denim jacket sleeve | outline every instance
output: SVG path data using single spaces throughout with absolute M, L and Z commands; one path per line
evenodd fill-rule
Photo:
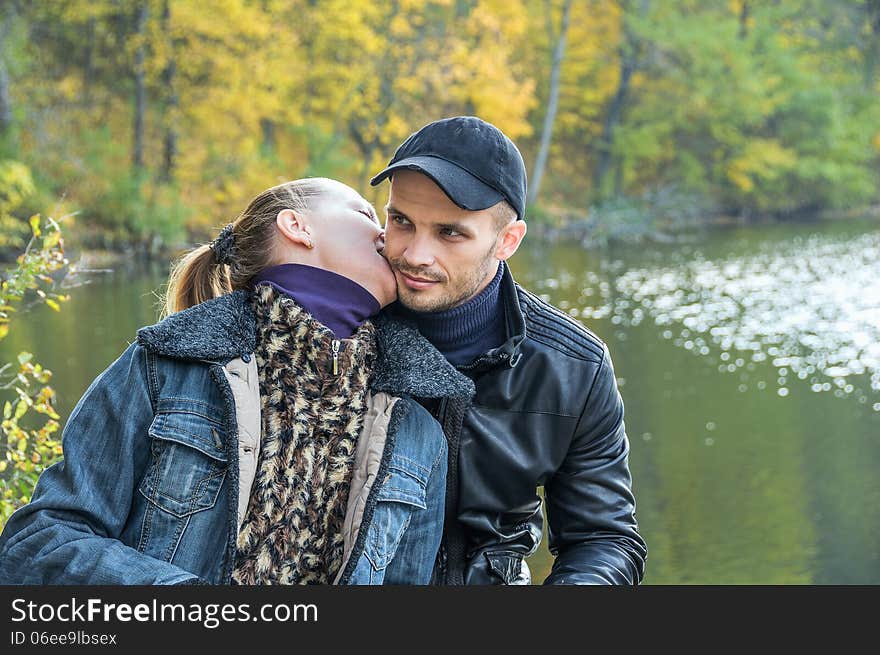
M 574 438 L 564 462 L 545 487 L 549 533 L 549 549 L 556 557 L 552 570 L 543 584 L 637 584 L 642 580 L 647 552 L 646 544 L 639 533 L 635 517 L 635 500 L 631 487 L 631 477 L 628 465 L 629 446 L 624 424 L 624 408 L 617 386 L 607 347 L 592 385 Z
M 12 515 L 0 536 L 0 584 L 68 584 L 133 585 L 186 583 L 196 580 L 194 575 L 174 565 L 140 553 L 119 539 L 127 520 L 138 480 L 143 474 L 149 456 L 148 431 L 154 414 L 146 363 L 146 352 L 135 342 L 92 382 L 73 410 L 62 433 L 63 461 L 48 468 L 41 475 L 30 502 Z

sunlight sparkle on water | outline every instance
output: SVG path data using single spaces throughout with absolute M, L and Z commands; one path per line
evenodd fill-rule
M 591 279 L 544 279 L 544 288 L 553 290 L 572 284 L 590 289 L 588 305 L 580 314 L 595 317 L 610 314 L 613 325 L 634 326 L 645 320 L 662 327 L 661 337 L 701 357 L 717 355 L 723 364 L 718 369 L 734 373 L 748 363 L 770 362 L 776 370 L 777 394 L 784 397 L 789 393 L 786 376 L 809 379 L 811 391 L 860 396 L 880 393 L 880 262 L 880 233 L 866 233 L 854 239 L 836 239 L 818 235 L 765 245 L 749 255 L 710 260 L 695 251 L 689 260 L 675 265 L 614 270 L 611 277 L 613 290 L 590 273 Z M 758 390 L 768 386 L 762 381 L 756 382 Z

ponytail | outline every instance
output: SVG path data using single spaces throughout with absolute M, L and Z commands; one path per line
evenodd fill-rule
M 161 313 L 162 318 L 210 299 L 229 293 L 232 289 L 227 266 L 218 264 L 213 249 L 206 243 L 190 250 L 173 266 L 169 276 L 163 309 Z
M 161 318 L 206 301 L 249 286 L 251 279 L 260 271 L 277 263 L 276 247 L 277 237 L 276 217 L 282 209 L 292 209 L 296 212 L 308 212 L 316 198 L 332 190 L 331 181 L 324 178 L 306 178 L 292 181 L 270 188 L 255 197 L 234 222 L 226 226 L 212 243 L 198 246 L 184 254 L 172 267 L 162 303 Z

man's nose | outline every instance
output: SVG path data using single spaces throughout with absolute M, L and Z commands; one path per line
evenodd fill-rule
M 410 267 L 417 268 L 421 268 L 428 267 L 434 264 L 434 256 L 428 239 L 416 237 L 414 237 L 407 245 L 402 254 L 403 259 Z

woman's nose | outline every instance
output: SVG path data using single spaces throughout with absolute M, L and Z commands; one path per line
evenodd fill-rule
M 384 251 L 385 247 L 385 231 L 381 230 L 377 236 L 376 241 L 376 248 L 378 252 Z

